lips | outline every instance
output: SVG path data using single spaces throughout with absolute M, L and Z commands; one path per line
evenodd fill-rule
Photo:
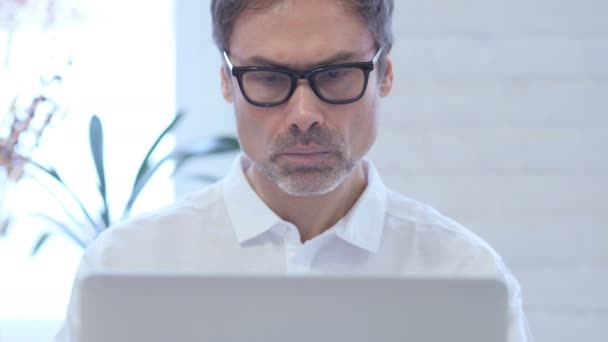
M 304 146 L 298 145 L 300 146 L 294 146 L 289 148 L 282 153 L 285 154 L 310 154 L 323 153 L 327 153 L 331 152 L 328 149 L 316 146 Z
M 332 153 L 328 149 L 317 146 L 295 146 L 287 149 L 279 155 L 284 159 L 299 164 L 315 164 L 320 162 L 324 160 L 329 157 Z

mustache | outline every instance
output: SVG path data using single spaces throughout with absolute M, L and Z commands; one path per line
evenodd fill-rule
M 289 132 L 277 138 L 270 147 L 270 151 L 273 156 L 281 153 L 287 149 L 297 145 L 315 145 L 320 146 L 334 152 L 340 152 L 344 150 L 344 142 L 337 133 L 327 129 L 320 128 L 315 126 L 306 131 L 303 131 L 296 127 L 292 127 Z

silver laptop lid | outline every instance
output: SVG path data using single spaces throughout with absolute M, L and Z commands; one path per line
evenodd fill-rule
M 489 279 L 393 278 L 261 276 L 235 276 L 99 274 L 87 277 L 81 284 L 81 342 L 182 341 L 261 341 L 272 342 L 347 341 L 351 342 L 392 341 L 441 342 L 450 341 L 483 342 L 506 342 L 507 320 L 507 290 L 501 282 Z

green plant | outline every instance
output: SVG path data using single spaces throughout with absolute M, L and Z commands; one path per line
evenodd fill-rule
M 0 85 L 6 85 L 0 95 L 0 100 L 14 98 L 6 115 L 0 111 L 0 239 L 15 220 L 10 211 L 11 194 L 20 180 L 26 177 L 34 180 L 51 194 L 63 210 L 65 218 L 59 219 L 57 213 L 32 213 L 31 216 L 53 225 L 78 244 L 84 247 L 112 224 L 114 218 L 124 219 L 128 216 L 140 193 L 162 164 L 173 161 L 175 174 L 188 160 L 209 155 L 237 150 L 240 146 L 234 137 L 222 136 L 200 141 L 184 149 L 180 149 L 155 159 L 160 152 L 157 148 L 159 144 L 174 128 L 183 117 L 183 113 L 178 113 L 167 127 L 157 138 L 147 152 L 135 176 L 128 200 L 120 215 L 111 215 L 107 196 L 106 171 L 104 163 L 104 139 L 102 122 L 96 115 L 91 118 L 89 125 L 90 148 L 96 172 L 97 189 L 101 200 L 101 205 L 86 202 L 77 195 L 51 163 L 41 163 L 37 149 L 46 128 L 58 123 L 67 113 L 65 99 L 61 99 L 61 92 L 56 92 L 63 81 L 63 66 L 48 63 L 47 59 L 62 60 L 63 48 L 51 49 L 44 45 L 43 50 L 31 48 L 27 53 L 41 58 L 34 62 L 15 53 L 13 41 L 22 34 L 28 36 L 31 29 L 42 37 L 54 23 L 68 26 L 81 20 L 82 6 L 73 1 L 51 0 L 36 1 L 28 0 L 0 0 L 0 30 L 5 32 L 6 42 L 0 54 Z M 40 74 L 40 93 L 31 94 L 31 89 L 18 89 L 9 77 L 4 76 L 16 71 L 19 80 L 27 79 L 30 70 L 37 70 L 38 65 L 53 65 Z M 32 252 L 36 253 L 53 233 L 43 233 L 35 243 Z M 71 65 L 72 57 L 70 53 L 66 57 L 66 68 Z M 209 175 L 201 175 L 199 179 L 210 179 Z M 21 26 L 29 27 L 23 33 Z M 27 46 L 36 44 L 28 42 Z
M 60 198 L 56 197 L 72 222 L 64 222 L 43 213 L 36 213 L 32 215 L 50 223 L 79 245 L 84 247 L 102 232 L 113 224 L 108 204 L 105 166 L 103 157 L 104 145 L 103 127 L 100 119 L 95 115 L 90 120 L 89 129 L 90 147 L 97 175 L 97 188 L 102 201 L 102 207 L 95 213 L 90 211 L 54 168 L 44 166 L 32 160 L 27 161 L 34 168 L 61 186 L 77 205 L 86 221 L 82 222 L 74 216 Z M 169 160 L 174 162 L 174 174 L 190 159 L 239 150 L 239 145 L 237 139 L 231 136 L 220 136 L 196 142 L 185 149 L 177 149 L 165 155 L 156 161 L 151 160 L 159 144 L 170 133 L 183 117 L 184 115 L 180 111 L 156 139 L 148 150 L 137 171 L 129 197 L 120 217 L 123 219 L 129 216 L 133 205 L 148 182 L 160 167 Z M 32 250 L 32 254 L 35 254 L 51 235 L 48 231 L 39 237 Z M 37 178 L 39 184 L 46 185 L 42 179 Z M 201 178 L 210 179 L 214 178 L 203 174 Z M 87 238 L 82 237 L 84 231 Z

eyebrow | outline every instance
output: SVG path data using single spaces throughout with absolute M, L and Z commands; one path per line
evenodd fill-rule
M 355 53 L 343 51 L 345 52 L 339 52 L 323 60 L 317 62 L 311 65 L 306 66 L 310 69 L 322 66 L 336 64 L 351 61 L 355 58 Z M 253 57 L 246 59 L 246 65 L 271 66 L 283 68 L 290 69 L 289 65 L 277 62 L 265 57 L 259 56 L 253 56 Z

